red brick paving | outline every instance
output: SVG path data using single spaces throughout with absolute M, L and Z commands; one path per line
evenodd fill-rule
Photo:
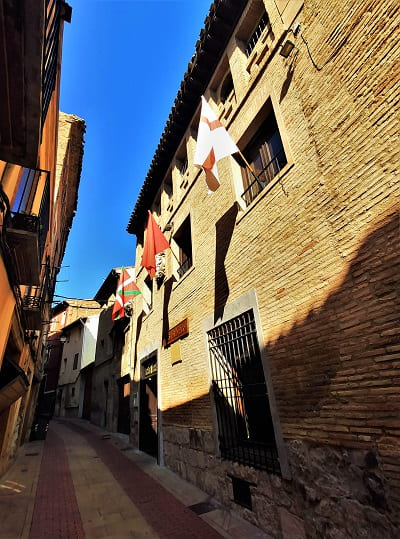
M 94 449 L 149 524 L 162 539 L 221 539 L 220 535 L 210 526 L 178 500 L 157 482 L 144 472 L 109 441 L 102 439 L 97 435 L 77 425 L 66 422 L 62 423 L 83 436 Z
M 31 539 L 59 538 L 64 539 L 79 539 L 85 537 L 78 505 L 76 498 L 71 474 L 69 468 L 68 458 L 63 440 L 49 429 L 44 447 L 39 476 L 30 534 Z

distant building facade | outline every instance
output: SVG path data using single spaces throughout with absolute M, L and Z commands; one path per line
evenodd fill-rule
M 131 397 L 132 439 L 139 447 L 275 537 L 397 537 L 400 513 L 399 366 L 399 217 L 400 203 L 398 125 L 399 80 L 395 70 L 400 50 L 396 22 L 400 6 L 389 0 L 326 3 L 319 0 L 257 0 L 232 2 L 217 0 L 211 8 L 129 223 L 128 231 L 137 236 L 137 282 L 143 296 L 135 299 L 131 324 L 133 389 Z M 209 196 L 203 174 L 193 164 L 202 93 L 224 125 L 255 173 L 250 172 L 239 154 L 217 162 L 221 186 Z M 152 213 L 172 246 L 161 259 L 161 270 L 153 281 L 140 266 L 148 209 Z
M 120 267 L 111 270 L 94 298 L 102 307 L 99 319 L 99 326 L 93 375 L 91 411 L 90 420 L 95 424 L 113 432 L 130 433 L 130 391 L 131 387 L 130 366 L 130 343 L 127 337 L 127 333 L 130 321 L 130 317 L 123 317 L 122 319 L 113 321 L 111 316 L 115 300 L 115 295 L 120 275 Z
M 71 7 L 62 0 L 41 0 L 37 2 L 1 2 L 0 25 L 4 31 L 0 46 L 3 73 L 0 94 L 2 109 L 0 116 L 0 327 L 0 474 L 9 466 L 20 444 L 28 438 L 35 411 L 46 352 L 46 346 L 42 331 L 49 321 L 56 277 L 60 267 L 75 209 L 82 160 L 84 120 L 59 113 L 61 53 L 64 21 L 71 21 Z M 57 134 L 60 126 L 66 127 L 65 139 Z
M 63 348 L 67 338 L 62 333 L 63 329 L 79 318 L 86 318 L 97 313 L 100 309 L 96 301 L 88 300 L 71 300 L 59 303 L 53 309 L 47 337 L 45 353 L 44 373 L 41 390 L 39 397 L 38 410 L 38 414 L 45 414 L 49 417 L 53 416 L 56 400 L 56 396 L 61 364 L 63 357 Z
M 93 315 L 86 318 L 79 318 L 67 326 L 63 328 L 62 336 L 66 338 L 63 348 L 62 354 L 63 358 L 61 363 L 58 384 L 56 408 L 55 411 L 56 415 L 63 417 L 76 417 L 81 418 L 88 414 L 88 408 L 90 408 L 91 396 L 91 375 L 87 376 L 88 371 L 90 374 L 90 367 L 94 364 L 99 320 L 99 315 Z

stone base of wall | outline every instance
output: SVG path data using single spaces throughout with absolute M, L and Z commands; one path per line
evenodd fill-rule
M 278 539 L 301 539 L 306 538 L 343 539 L 353 537 L 369 539 L 393 539 L 398 537 L 399 514 L 392 502 L 392 494 L 386 481 L 377 456 L 373 451 L 352 450 L 312 444 L 296 440 L 288 442 L 289 459 L 293 478 L 289 481 L 273 475 L 215 457 L 214 437 L 212 432 L 197 429 L 185 428 L 164 425 L 163 432 L 165 465 L 188 481 L 196 485 L 244 518 Z M 232 480 L 230 476 L 241 478 L 255 485 L 251 487 L 253 511 L 247 509 L 233 502 Z

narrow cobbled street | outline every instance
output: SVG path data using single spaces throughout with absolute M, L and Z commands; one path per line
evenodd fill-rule
M 260 531 L 220 507 L 203 492 L 183 481 L 170 471 L 156 465 L 152 459 L 129 448 L 127 436 L 107 433 L 82 420 L 64 420 L 54 419 L 50 424 L 46 440 L 31 442 L 22 448 L 19 457 L 0 483 L 0 538 L 77 538 L 92 537 L 179 538 L 268 537 Z

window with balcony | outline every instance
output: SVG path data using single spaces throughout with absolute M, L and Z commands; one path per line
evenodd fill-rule
M 181 278 L 192 266 L 192 248 L 191 231 L 191 227 L 190 216 L 188 216 L 182 224 L 177 232 L 174 236 L 174 240 L 179 250 L 178 254 L 179 264 L 178 273 Z
M 10 204 L 11 214 L 6 224 L 7 230 L 7 239 L 10 246 L 13 250 L 14 262 L 20 285 L 39 285 L 42 267 L 41 265 L 49 224 L 50 196 L 50 172 L 38 169 L 21 168 L 18 180 L 18 188 Z
M 213 394 L 216 407 L 220 450 L 222 458 L 259 469 L 279 474 L 280 468 L 268 395 L 258 342 L 254 311 L 249 310 L 207 332 L 210 356 Z
M 275 115 L 271 106 L 270 106 L 268 115 L 252 139 L 243 152 L 246 159 L 254 172 L 252 172 L 241 162 L 244 191 L 242 197 L 247 207 L 258 195 L 279 173 L 283 167 L 287 164 L 287 160 Z

